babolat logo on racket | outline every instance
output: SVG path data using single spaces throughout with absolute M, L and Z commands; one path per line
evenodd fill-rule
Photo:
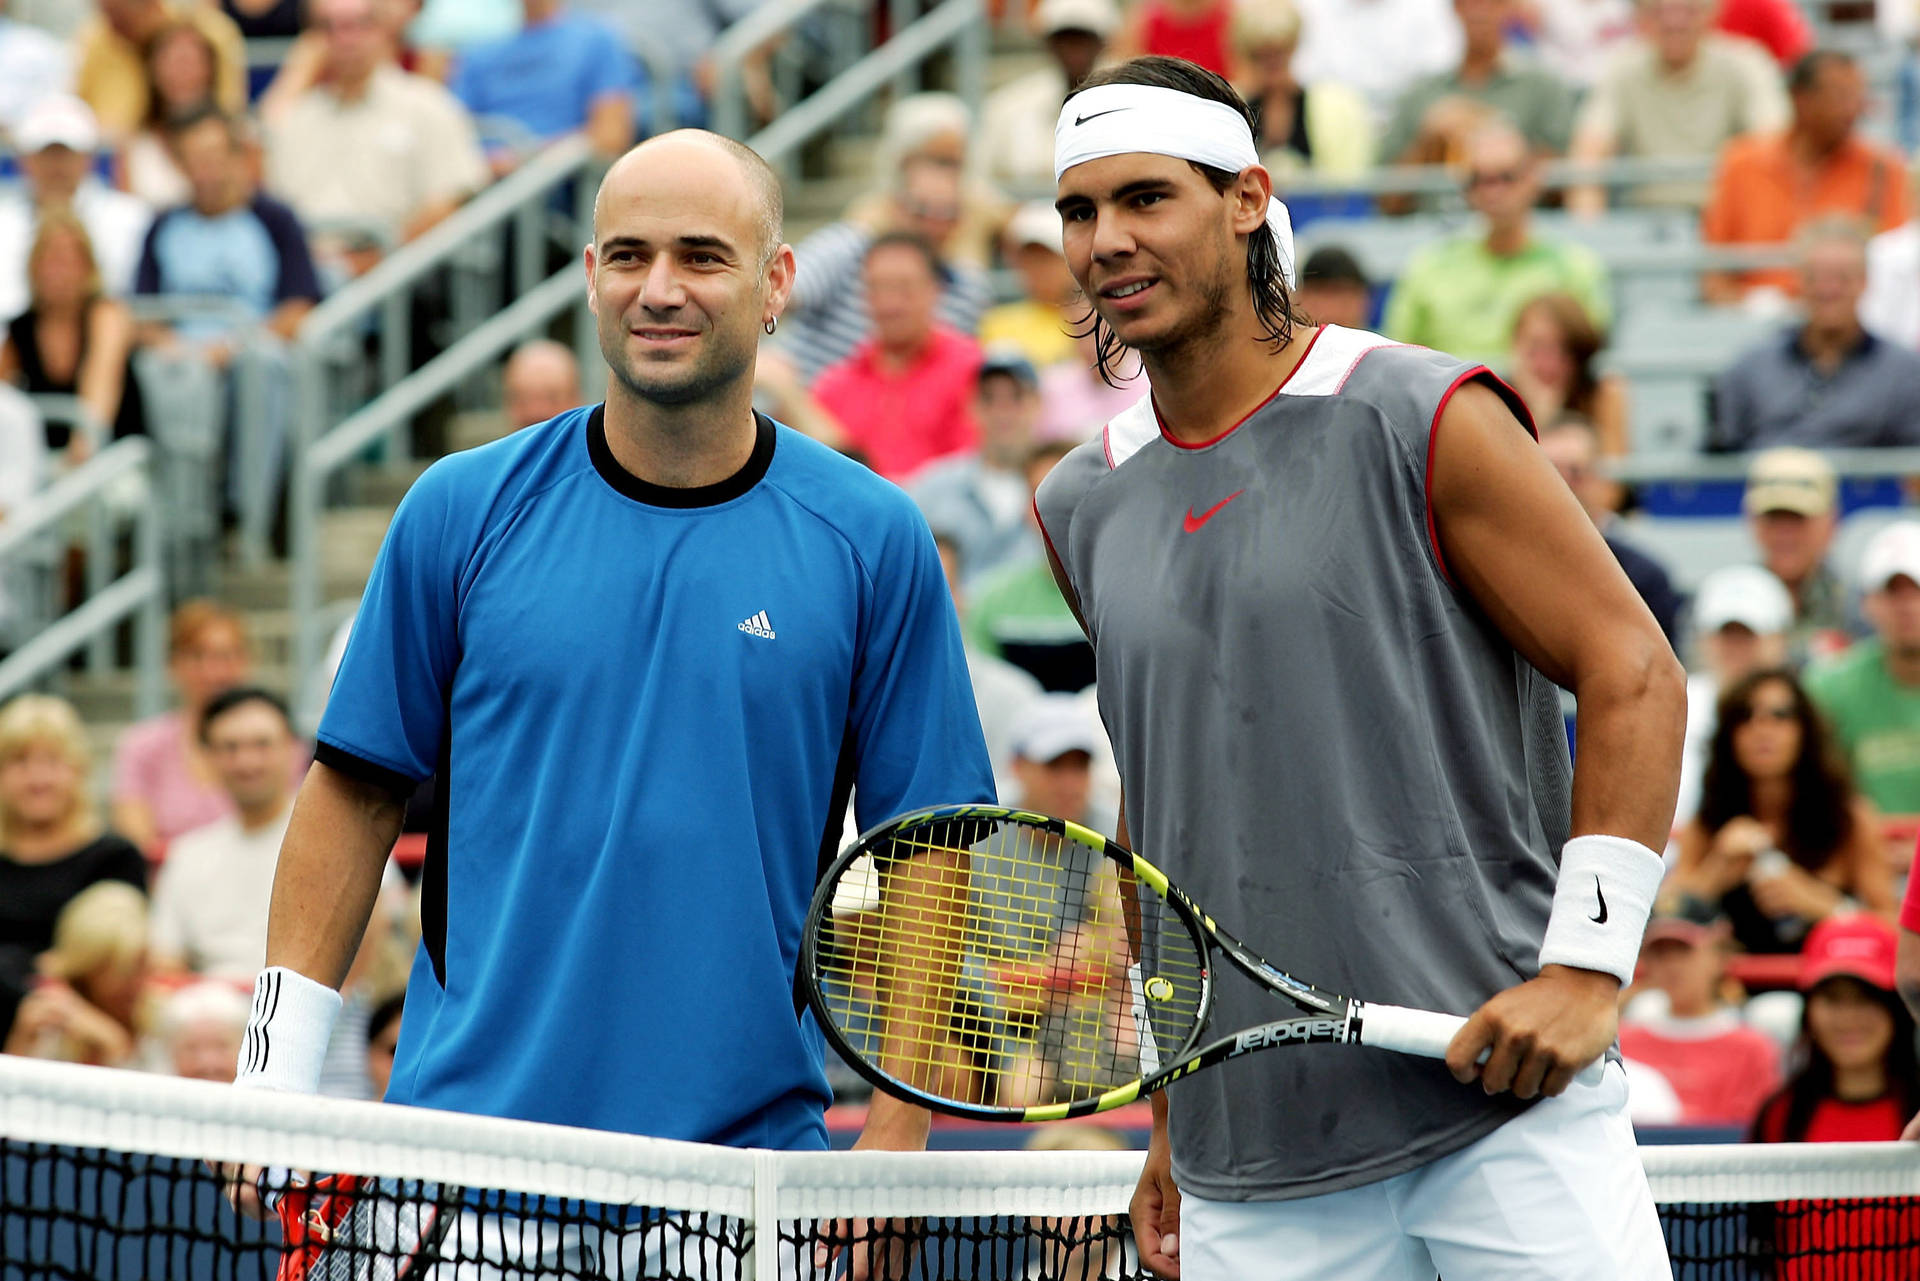
M 1290 1020 L 1242 1032 L 1235 1040 L 1236 1052 L 1245 1052 L 1293 1042 L 1341 1041 L 1345 1039 L 1344 1032 L 1345 1019 L 1324 1019 Z

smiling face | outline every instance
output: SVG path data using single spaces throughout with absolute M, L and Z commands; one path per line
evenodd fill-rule
M 793 252 L 783 244 L 768 253 L 769 217 L 760 186 L 717 141 L 690 131 L 659 137 L 625 155 L 608 173 L 595 206 L 595 243 L 585 251 L 589 307 L 596 319 L 602 354 L 615 378 L 637 399 L 659 405 L 682 405 L 715 399 L 726 389 L 751 380 L 759 330 L 783 309 L 793 278 Z
M 1100 318 L 1124 345 L 1147 354 L 1170 352 L 1236 325 L 1246 329 L 1251 297 L 1245 283 L 1247 251 L 1239 239 L 1262 226 L 1267 202 L 1265 171 L 1255 167 L 1242 172 L 1223 194 L 1187 161 L 1155 154 L 1131 153 L 1075 164 L 1059 180 L 1056 205 L 1062 215 L 1064 248 L 1070 271 Z
M 1755 780 L 1784 778 L 1791 774 L 1800 757 L 1804 740 L 1801 716 L 1792 688 L 1782 681 L 1769 680 L 1754 688 L 1744 718 L 1736 723 L 1732 741 L 1736 760 L 1742 771 Z
M 1807 994 L 1805 1014 L 1809 1035 L 1838 1071 L 1857 1069 L 1884 1062 L 1892 1041 L 1895 1019 L 1869 986 L 1854 978 L 1841 976 L 1825 980 Z
M 7 828 L 47 829 L 66 823 L 79 808 L 79 790 L 83 782 L 79 767 L 57 743 L 29 742 L 0 762 L 0 817 Z

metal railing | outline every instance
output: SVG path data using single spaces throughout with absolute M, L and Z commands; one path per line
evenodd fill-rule
M 1751 453 L 1637 453 L 1633 455 L 1603 460 L 1603 469 L 1614 478 L 1631 483 L 1732 481 L 1743 480 L 1755 455 Z M 1881 479 L 1920 476 L 1920 448 L 1892 447 L 1884 448 L 1818 450 L 1841 479 Z
M 143 716 L 159 712 L 164 704 L 165 577 L 162 564 L 160 503 L 148 501 L 132 505 L 133 557 L 130 569 L 115 576 L 106 572 L 114 553 L 112 494 L 130 477 L 150 483 L 153 448 L 147 440 L 135 436 L 115 443 L 38 493 L 0 523 L 0 575 L 13 568 L 27 568 L 51 546 L 58 556 L 71 516 L 82 512 L 87 524 L 89 594 L 78 606 L 44 625 L 0 663 L 0 702 L 28 689 L 60 668 L 73 653 L 86 650 L 103 666 L 113 629 L 124 619 L 133 618 L 136 712 Z
M 783 38 L 800 23 L 839 0 L 767 0 L 743 18 L 726 29 L 716 41 L 710 53 L 713 83 L 710 117 L 715 131 L 734 138 L 745 138 L 748 129 L 749 111 L 744 80 L 744 64 L 764 47 Z

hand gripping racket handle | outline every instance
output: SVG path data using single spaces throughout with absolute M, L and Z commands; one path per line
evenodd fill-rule
M 1406 1054 L 1437 1059 L 1444 1058 L 1450 1041 L 1468 1019 L 1455 1015 L 1383 1004 L 1366 1003 L 1363 1007 L 1359 1043 Z M 1604 1055 L 1587 1066 L 1574 1079 L 1582 1085 L 1597 1085 L 1601 1082 L 1605 1061 Z M 1491 1051 L 1482 1053 L 1480 1061 L 1484 1063 Z

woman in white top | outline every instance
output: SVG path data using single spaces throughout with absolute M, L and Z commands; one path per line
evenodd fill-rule
M 150 93 L 149 109 L 140 129 L 126 140 L 118 157 L 118 176 L 121 187 L 159 210 L 186 203 L 191 191 L 166 138 L 167 123 L 214 100 L 218 55 L 204 33 L 190 23 L 180 22 L 165 26 L 148 45 L 145 57 Z

